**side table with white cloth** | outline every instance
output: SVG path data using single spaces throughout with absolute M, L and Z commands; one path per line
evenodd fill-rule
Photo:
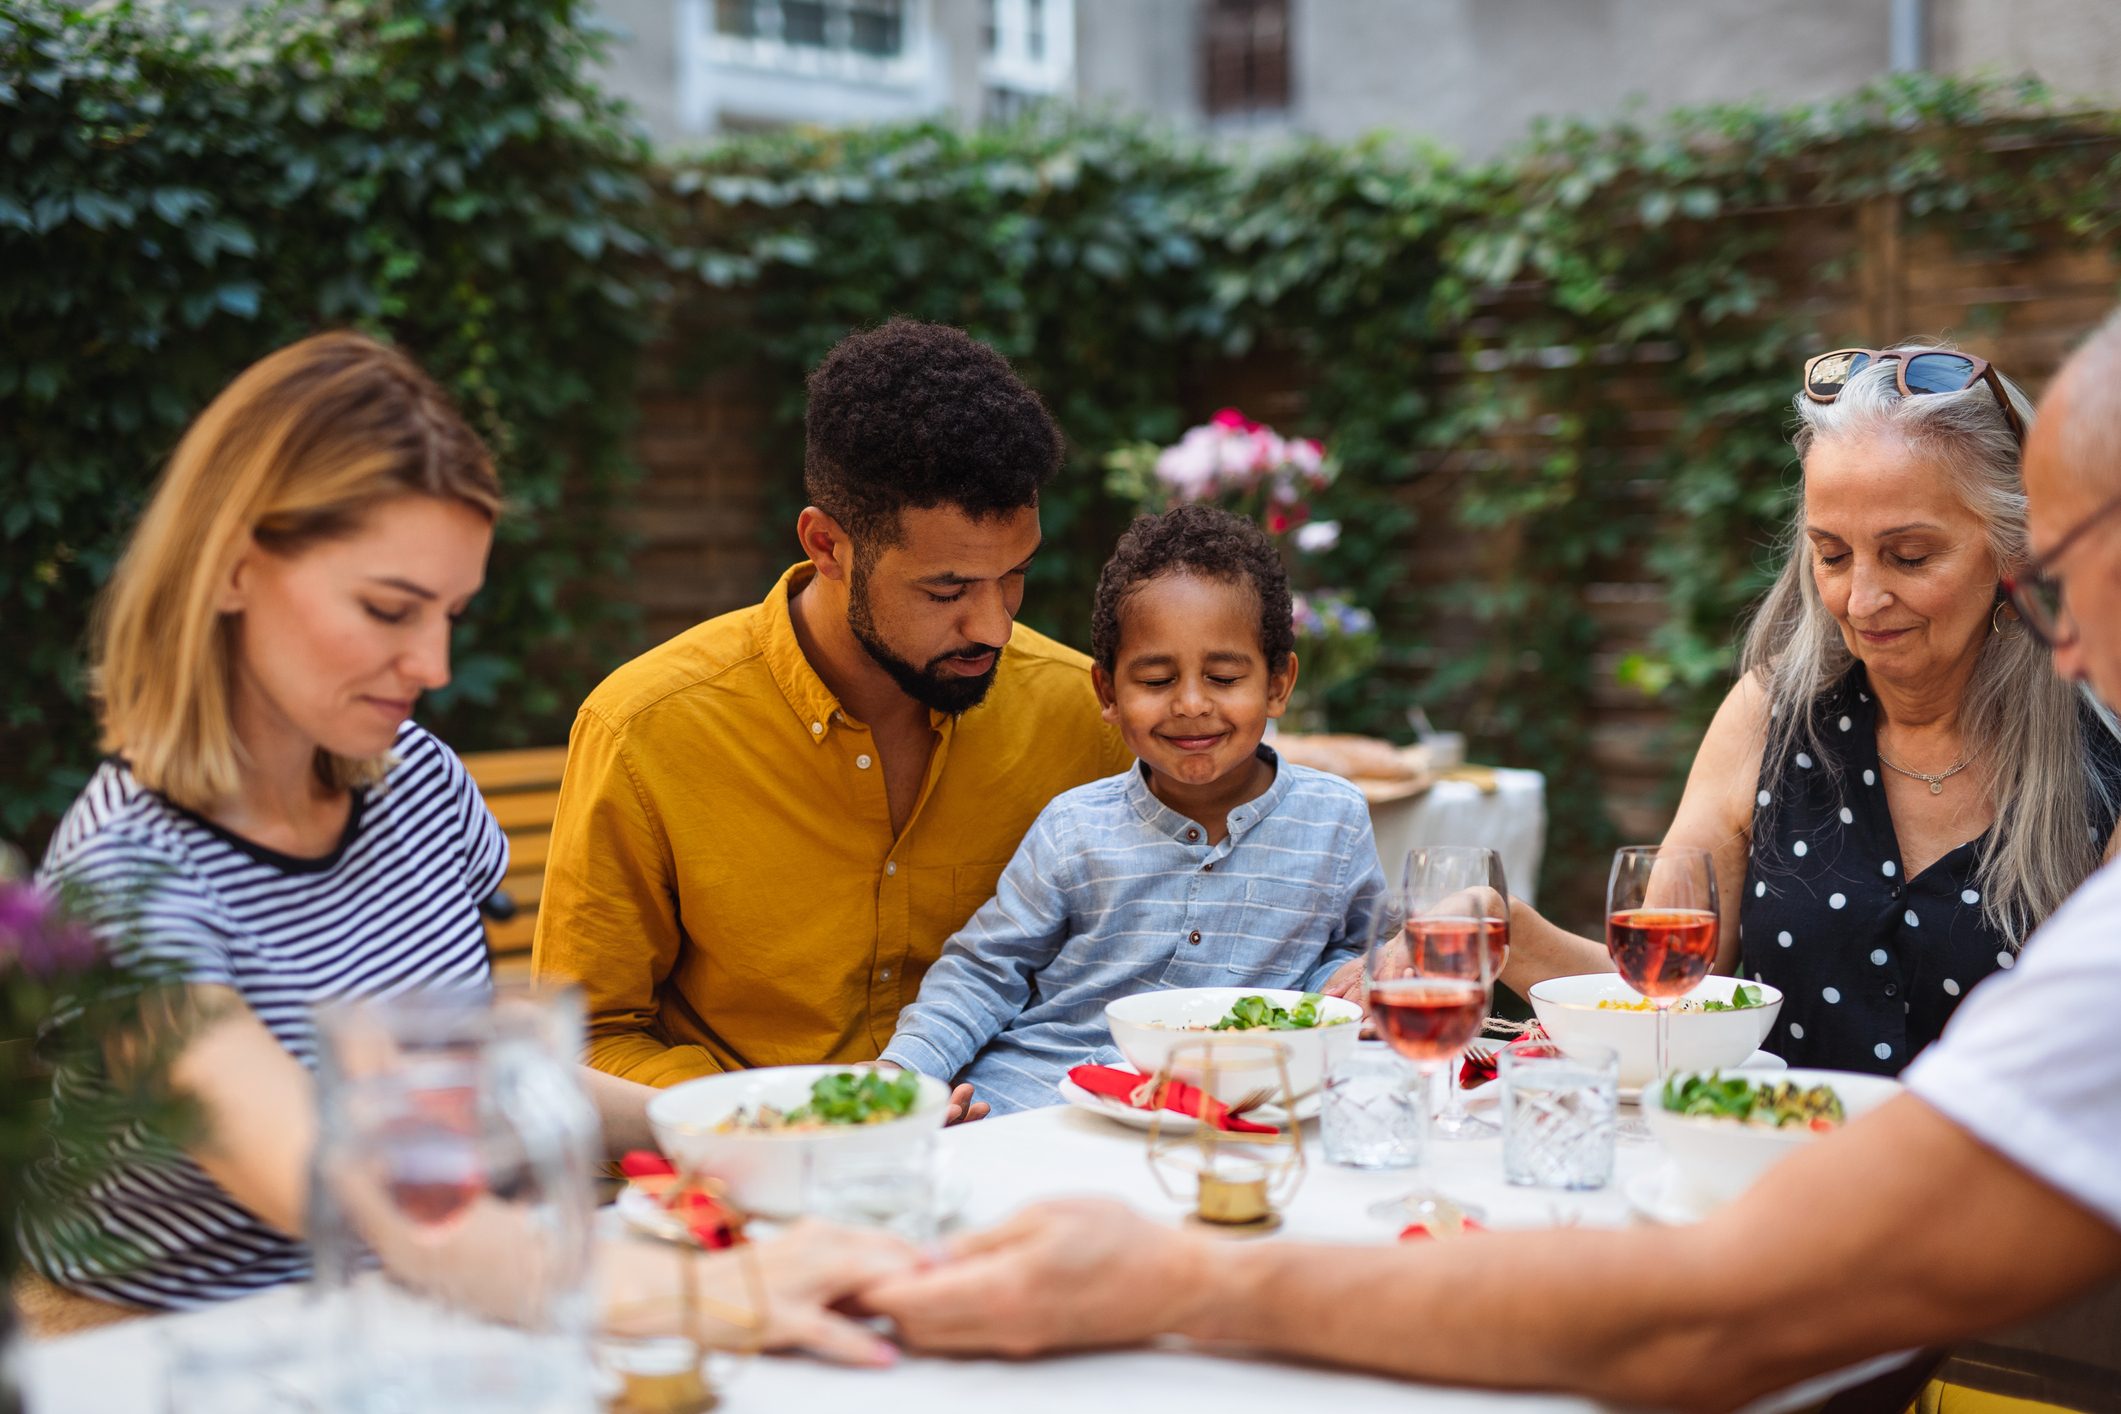
M 1429 1388 L 1369 1375 L 1255 1360 L 1170 1345 L 1023 1361 L 909 1357 L 885 1371 L 840 1369 L 793 1357 L 756 1359 L 733 1378 L 722 1407 L 729 1414 L 860 1408 L 868 1414 L 1009 1410 L 1009 1414 L 1168 1414 L 1175 1409 L 1215 1409 L 1221 1414 L 1285 1414 L 1292 1409 L 1332 1409 L 1337 1414 L 1400 1414 L 1411 1406 L 1434 1411 L 1585 1411 L 1603 1407 L 1584 1398 Z M 1148 1165 L 1144 1133 L 1091 1114 L 1057 1106 L 960 1127 L 943 1135 L 943 1188 L 965 1193 L 958 1228 L 989 1226 L 1034 1200 L 1077 1195 L 1117 1198 L 1162 1221 L 1180 1221 L 1180 1206 L 1160 1190 Z M 33 1414 L 127 1414 L 161 1409 L 166 1360 L 188 1340 L 250 1323 L 300 1320 L 305 1291 L 291 1287 L 205 1312 L 136 1321 L 29 1346 L 22 1371 Z M 1618 1226 L 1630 1220 L 1624 1186 L 1662 1161 L 1652 1146 L 1622 1146 L 1612 1184 L 1600 1192 L 1572 1193 L 1504 1185 L 1498 1138 L 1435 1145 L 1418 1179 L 1483 1207 L 1490 1227 L 1521 1228 L 1571 1224 Z M 1368 1216 L 1369 1205 L 1407 1189 L 1410 1171 L 1362 1172 L 1323 1164 L 1314 1122 L 1305 1133 L 1309 1167 L 1274 1236 L 1248 1240 L 1384 1244 L 1394 1240 L 1393 1224 Z M 1800 1408 L 1820 1393 L 1815 1389 L 1772 1400 L 1771 1408 Z M 616 1235 L 621 1219 L 607 1209 L 602 1221 Z
M 1427 790 L 1405 797 L 1372 801 L 1371 815 L 1378 851 L 1388 881 L 1397 886 L 1399 869 L 1408 850 L 1419 845 L 1464 845 L 1490 848 L 1500 855 L 1511 892 L 1535 906 L 1546 824 L 1543 774 L 1529 769 L 1467 767 L 1442 774 Z

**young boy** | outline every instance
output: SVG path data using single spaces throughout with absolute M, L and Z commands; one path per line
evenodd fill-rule
M 1192 504 L 1134 522 L 1101 574 L 1093 618 L 1093 677 L 1105 719 L 1118 727 L 1138 766 L 1058 795 L 1036 820 L 1000 879 L 997 893 L 948 944 L 899 1022 L 883 1058 L 947 1081 L 962 1077 L 1000 1113 L 1056 1103 L 1056 1085 L 1075 1064 L 1119 1062 L 1101 1012 L 1110 999 L 1149 989 L 1202 986 L 1316 989 L 1368 944 L 1376 915 L 1390 906 L 1363 796 L 1349 781 L 1279 759 L 1261 741 L 1268 721 L 1283 714 L 1297 674 L 1290 592 L 1272 541 L 1253 523 L 1212 508 Z

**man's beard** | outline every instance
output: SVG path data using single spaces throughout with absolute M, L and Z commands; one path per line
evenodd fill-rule
M 866 574 L 858 563 L 850 584 L 849 627 L 856 641 L 906 695 L 931 710 L 956 716 L 981 703 L 992 685 L 1000 666 L 1000 649 L 978 646 L 969 654 L 961 651 L 939 656 L 920 668 L 893 653 L 877 632 L 870 606 Z M 941 665 L 954 658 L 979 655 L 990 652 L 996 656 L 988 671 L 974 677 L 941 673 Z

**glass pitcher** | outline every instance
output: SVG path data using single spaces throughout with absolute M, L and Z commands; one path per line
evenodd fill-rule
M 573 992 L 428 993 L 348 1004 L 319 1012 L 320 1133 L 311 1175 L 311 1227 L 321 1328 L 331 1334 L 333 1409 L 370 1414 L 586 1411 L 593 1409 L 591 1239 L 600 1126 L 576 1072 L 584 1023 Z

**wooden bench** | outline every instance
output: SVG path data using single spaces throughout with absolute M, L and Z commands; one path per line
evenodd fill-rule
M 510 864 L 497 895 L 487 903 L 487 932 L 496 978 L 506 980 L 527 978 L 546 861 L 566 756 L 565 746 L 473 754 L 461 758 L 510 843 Z

